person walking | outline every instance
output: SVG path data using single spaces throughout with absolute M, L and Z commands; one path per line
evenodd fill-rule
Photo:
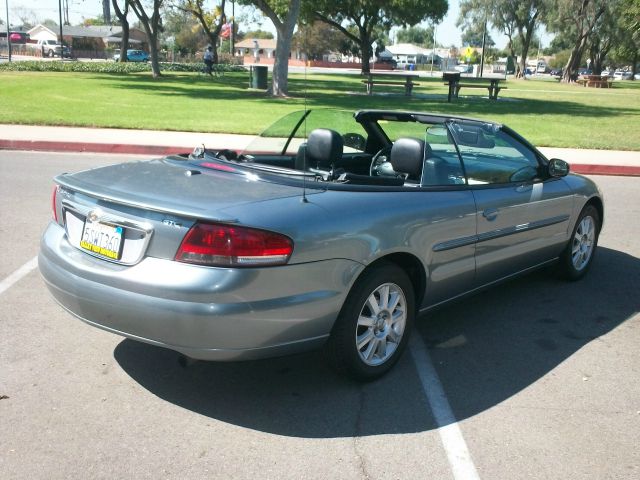
M 213 54 L 211 45 L 208 45 L 204 53 L 204 57 L 203 58 L 205 65 L 205 73 L 210 74 L 208 75 L 213 76 L 212 72 L 213 66 Z

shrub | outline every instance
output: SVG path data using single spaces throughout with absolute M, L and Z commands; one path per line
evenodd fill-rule
M 82 62 L 74 61 L 70 62 L 64 61 L 16 61 L 18 62 L 0 63 L 0 71 L 34 71 L 57 72 L 75 72 L 124 74 L 151 71 L 151 65 L 147 63 L 119 62 Z M 178 63 L 160 62 L 160 70 L 170 72 L 200 72 L 204 67 L 204 63 Z M 220 64 L 217 69 L 225 71 L 243 71 L 242 66 L 224 64 Z

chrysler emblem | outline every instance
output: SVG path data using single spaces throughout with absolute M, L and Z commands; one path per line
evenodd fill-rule
M 91 222 L 97 222 L 100 217 L 100 212 L 98 211 L 90 211 L 87 216 L 87 219 Z

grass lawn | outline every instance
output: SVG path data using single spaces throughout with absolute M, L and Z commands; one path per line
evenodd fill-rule
M 247 90 L 249 73 L 228 73 L 223 78 L 211 79 L 194 73 L 166 73 L 161 79 L 153 80 L 149 73 L 113 74 L 39 72 L 0 72 L 0 122 L 42 125 L 62 125 L 256 134 L 285 113 L 304 108 L 333 107 L 354 110 L 363 108 L 400 109 L 446 113 L 486 119 L 505 123 L 539 146 L 640 150 L 640 82 L 615 82 L 612 89 L 596 89 L 560 84 L 552 80 L 508 81 L 497 102 L 486 100 L 486 90 L 462 88 L 461 98 L 451 103 L 446 102 L 447 88 L 440 79 L 421 78 L 412 97 L 403 97 L 401 88 L 376 89 L 390 94 L 366 96 L 359 76 L 306 74 L 290 74 L 290 99 L 273 99 L 260 92 Z

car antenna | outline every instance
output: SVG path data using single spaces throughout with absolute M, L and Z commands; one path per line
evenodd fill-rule
M 308 115 L 307 108 L 307 72 L 308 58 L 304 65 L 304 82 L 303 91 L 304 113 L 303 137 L 306 143 L 307 137 L 307 119 Z M 306 194 L 307 160 L 307 150 L 306 146 L 302 149 L 303 161 L 303 182 L 302 203 L 309 203 Z M 306 34 L 308 34 L 308 29 L 306 29 Z

